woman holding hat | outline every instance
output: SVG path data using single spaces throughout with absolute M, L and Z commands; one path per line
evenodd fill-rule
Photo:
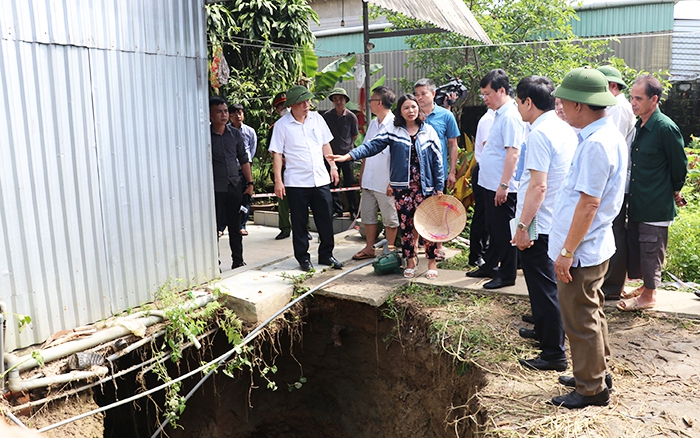
M 414 215 L 416 209 L 425 198 L 434 195 L 441 196 L 444 188 L 444 173 L 442 159 L 441 143 L 435 130 L 429 125 L 422 122 L 419 117 L 419 107 L 415 95 L 405 94 L 398 99 L 393 126 L 389 126 L 370 141 L 343 155 L 328 155 L 328 159 L 337 162 L 356 160 L 376 155 L 389 146 L 391 154 L 390 169 L 390 190 L 395 198 L 402 234 L 401 240 L 403 255 L 407 262 L 403 277 L 414 278 L 416 265 Z M 437 248 L 435 243 L 426 241 L 426 255 L 428 259 L 428 271 L 425 277 L 431 279 L 437 278 Z

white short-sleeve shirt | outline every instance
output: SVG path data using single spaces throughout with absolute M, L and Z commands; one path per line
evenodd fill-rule
M 525 201 L 525 196 L 530 184 L 532 170 L 547 173 L 547 188 L 544 199 L 537 213 L 538 233 L 548 235 L 551 229 L 552 217 L 556 196 L 569 170 L 578 142 L 577 135 L 569 124 L 559 119 L 554 110 L 545 113 L 536 119 L 526 141 L 527 146 L 524 153 L 524 170 L 518 191 L 516 217 L 520 217 Z
M 330 176 L 324 164 L 325 159 L 322 147 L 333 139 L 331 132 L 322 116 L 316 112 L 310 111 L 303 123 L 298 122 L 290 112 L 275 123 L 268 151 L 283 154 L 285 158 L 284 184 L 288 187 L 300 187 L 304 188 L 319 187 L 330 184 Z
M 579 144 L 575 151 L 571 166 L 555 202 L 552 226 L 549 237 L 549 246 L 548 255 L 552 260 L 556 260 L 566 240 L 581 193 L 600 199 L 600 205 L 592 222 L 582 241 L 574 252 L 573 267 L 586 267 L 597 266 L 610 258 L 616 250 L 611 224 L 619 212 L 623 202 L 626 171 L 628 162 L 626 142 L 610 117 L 605 117 L 588 125 L 579 132 Z
M 495 111 L 489 108 L 485 114 L 481 117 L 477 125 L 477 129 L 475 138 L 474 153 L 475 159 L 478 164 L 479 162 L 484 148 L 484 144 L 487 139 L 494 122 Z
M 508 148 L 520 149 L 525 138 L 526 128 L 513 99 L 504 104 L 496 111 L 494 120 L 481 156 L 478 184 L 490 191 L 497 191 L 500 184 Z M 517 192 L 517 184 L 512 175 L 508 181 L 509 187 L 509 192 Z
M 362 178 L 362 188 L 385 193 L 390 181 L 390 158 L 391 160 L 390 148 L 385 148 L 379 154 L 366 158 Z M 371 122 L 367 131 L 364 142 L 372 139 L 388 125 L 393 125 L 395 117 L 393 113 L 389 112 L 384 118 L 381 125 L 375 117 Z

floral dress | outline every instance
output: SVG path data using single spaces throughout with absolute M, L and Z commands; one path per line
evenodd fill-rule
M 394 196 L 400 225 L 402 250 L 404 258 L 408 259 L 415 256 L 415 251 L 416 233 L 414 229 L 414 218 L 415 210 L 425 198 L 422 193 L 420 175 L 420 162 L 415 147 L 416 136 L 411 136 L 411 140 L 412 144 L 410 153 L 411 159 L 409 173 L 409 187 L 405 189 L 394 189 Z M 425 241 L 426 257 L 434 260 L 437 256 L 437 246 L 434 242 Z

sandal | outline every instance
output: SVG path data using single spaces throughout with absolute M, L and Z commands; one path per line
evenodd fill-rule
M 642 294 L 645 289 L 643 285 L 639 287 L 630 292 L 625 291 L 623 290 L 620 294 L 620 298 L 624 299 L 628 299 L 635 298 Z
M 446 257 L 446 256 L 445 252 L 442 250 L 437 250 L 436 257 L 436 261 L 439 262 L 444 261 Z
M 624 312 L 628 312 L 640 310 L 650 309 L 654 307 L 656 303 L 649 303 L 643 305 L 639 304 L 637 296 L 626 300 L 622 300 L 616 305 L 617 309 Z
M 415 274 L 415 268 L 405 268 L 403 272 L 403 277 L 409 279 L 414 278 Z
M 352 256 L 353 261 L 354 260 L 359 260 L 372 259 L 376 257 L 374 254 L 367 253 L 362 250 Z
M 439 271 L 430 269 L 426 272 L 425 277 L 427 279 L 437 279 L 438 277 L 438 272 Z

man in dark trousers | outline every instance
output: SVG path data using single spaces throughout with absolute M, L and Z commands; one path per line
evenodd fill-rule
M 211 98 L 209 103 L 211 126 L 210 124 L 216 214 L 217 220 L 217 229 L 222 229 L 226 226 L 230 227 L 229 238 L 232 255 L 232 270 L 244 265 L 241 234 L 237 232 L 240 224 L 240 208 L 244 193 L 249 195 L 253 195 L 253 183 L 250 165 L 243 139 L 239 131 L 227 125 L 229 121 L 228 103 L 222 98 L 217 96 Z M 244 179 L 239 176 L 239 162 L 241 172 Z
M 333 138 L 330 143 L 333 153 L 341 155 L 350 152 L 354 147 L 354 142 L 358 135 L 358 122 L 356 116 L 345 107 L 350 98 L 344 88 L 334 88 L 328 97 L 331 102 L 333 102 L 334 108 L 325 112 L 323 116 L 333 136 Z M 355 185 L 355 181 L 353 171 L 353 161 L 337 163 L 339 174 L 342 173 L 343 177 L 343 187 L 350 187 Z M 357 212 L 357 205 L 355 192 L 349 190 L 346 194 L 349 212 L 353 218 Z M 333 211 L 334 217 L 341 217 L 343 213 L 343 207 L 340 201 L 340 197 L 339 193 L 333 193 Z M 337 183 L 334 188 L 338 187 Z

